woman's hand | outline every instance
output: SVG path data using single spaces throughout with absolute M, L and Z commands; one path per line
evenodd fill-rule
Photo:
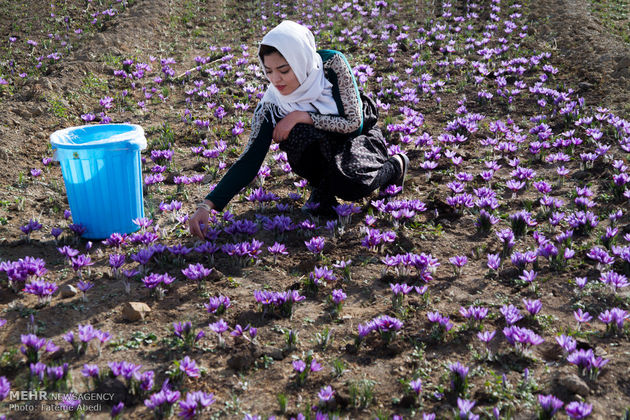
M 208 222 L 210 213 L 207 208 L 202 207 L 198 207 L 195 213 L 188 219 L 189 230 L 192 235 L 202 240 L 205 240 L 205 236 L 207 232 L 208 226 Z M 214 209 L 214 204 L 208 200 L 204 200 L 204 203 L 207 204 L 210 209 Z
M 300 123 L 313 124 L 312 120 L 309 113 L 305 111 L 294 111 L 290 113 L 277 123 L 274 129 L 272 137 L 276 142 L 281 142 L 287 139 L 291 131 L 296 124 Z

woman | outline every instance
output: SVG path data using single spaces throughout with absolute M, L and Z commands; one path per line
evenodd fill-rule
M 217 185 L 197 207 L 197 211 L 189 220 L 189 229 L 193 235 L 203 239 L 211 208 L 221 211 L 234 195 L 253 180 L 263 162 L 273 138 L 287 154 L 288 161 L 294 172 L 308 180 L 312 188 L 312 195 L 303 209 L 324 216 L 334 215 L 332 207 L 337 204 L 335 196 L 348 200 L 356 200 L 390 184 L 402 185 L 408 167 L 408 159 L 403 153 L 389 158 L 382 134 L 376 126 L 377 112 L 373 102 L 359 93 L 351 71 L 343 55 L 332 51 L 317 52 L 313 35 L 309 29 L 292 21 L 284 21 L 264 36 L 259 49 L 259 58 L 270 84 L 254 113 L 250 138 L 245 150 Z

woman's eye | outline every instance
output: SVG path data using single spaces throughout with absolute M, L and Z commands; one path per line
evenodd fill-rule
M 288 70 L 283 72 L 282 71 L 279 73 L 283 74 L 287 74 L 289 71 Z

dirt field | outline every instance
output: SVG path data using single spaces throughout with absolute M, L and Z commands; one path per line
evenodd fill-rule
M 630 408 L 630 327 L 622 319 L 619 331 L 611 332 L 598 316 L 614 308 L 630 312 L 628 286 L 612 287 L 601 280 L 608 271 L 630 276 L 627 248 L 630 236 L 627 187 L 615 184 L 628 160 L 630 104 L 630 52 L 627 2 L 565 0 L 452 2 L 451 7 L 431 1 L 374 1 L 340 4 L 326 0 L 304 2 L 171 0 L 15 2 L 0 0 L 0 84 L 0 186 L 0 333 L 0 375 L 10 382 L 12 391 L 41 390 L 114 395 L 85 418 L 108 418 L 113 404 L 123 401 L 122 418 L 153 418 L 154 412 L 144 404 L 169 377 L 173 391 L 213 393 L 215 401 L 196 418 L 242 418 L 247 415 L 315 418 L 317 411 L 346 418 L 422 418 L 422 413 L 435 413 L 438 418 L 457 418 L 458 399 L 476 402 L 471 412 L 484 418 L 539 418 L 539 396 L 552 394 L 564 403 L 559 418 L 572 401 L 590 404 L 595 419 L 627 418 Z M 109 120 L 139 124 L 145 129 L 149 146 L 142 154 L 144 180 L 164 163 L 164 181 L 144 188 L 145 209 L 163 246 L 199 246 L 186 231 L 185 218 L 218 180 L 246 144 L 252 112 L 267 82 L 254 69 L 258 40 L 285 17 L 312 25 L 319 47 L 344 51 L 353 66 L 362 91 L 370 92 L 382 103 L 380 123 L 391 151 L 402 150 L 411 158 L 411 169 L 402 194 L 389 200 L 402 206 L 419 199 L 425 208 L 406 221 L 378 209 L 376 194 L 355 204 L 360 210 L 343 229 L 327 229 L 325 220 L 310 221 L 300 210 L 309 190 L 296 189 L 297 175 L 284 172 L 274 150 L 266 157 L 270 172 L 263 184 L 288 210 L 269 205 L 263 209 L 244 198 L 260 185 L 257 179 L 228 206 L 235 220 L 254 223 L 256 232 L 230 234 L 238 223 L 217 215 L 215 245 L 262 240 L 261 254 L 241 264 L 221 250 L 213 258 L 197 250 L 180 257 L 171 250 L 151 259 L 143 273 L 131 278 L 129 294 L 122 280 L 111 275 L 110 254 L 126 255 L 123 270 L 140 266 L 131 259 L 147 244 L 129 243 L 121 249 L 76 237 L 63 213 L 69 208 L 59 163 L 41 161 L 52 156 L 49 135 L 61 128 Z M 40 277 L 61 287 L 85 280 L 94 284 L 87 292 L 64 298 L 58 291 L 46 305 L 25 290 L 24 281 L 9 285 L 8 264 L 28 257 L 43 259 L 47 272 Z M 30 332 L 53 341 L 60 350 L 40 353 L 40 361 L 49 367 L 68 364 L 69 377 L 40 383 L 21 349 L 21 336 Z M 498 270 L 488 269 L 488 256 L 505 251 L 497 233 L 516 226 L 510 219 L 524 209 L 534 221 L 514 242 L 511 255 L 533 253 L 535 261 L 520 263 L 504 255 Z M 51 401 L 19 401 L 7 395 L 0 403 L 0 413 L 9 418 L 62 418 L 82 413 L 41 411 Z M 299 291 L 306 299 L 295 304 L 292 316 L 264 312 L 253 296 L 258 291 Z M 577 348 L 608 361 L 598 376 L 579 371 L 556 341 L 561 334 L 574 338 Z M 154 371 L 154 387 L 133 393 L 131 381 L 109 374 L 111 361 L 142 365 L 139 372 Z M 95 338 L 84 353 L 77 353 L 63 335 L 87 324 L 112 336 L 98 352 Z M 522 353 L 506 336 L 509 304 L 523 317 L 514 324 L 545 340 Z M 438 261 L 435 271 L 385 269 L 387 255 L 429 255 Z M 358 344 L 359 327 L 384 314 L 404 323 L 391 341 L 373 331 Z M 69 245 L 93 260 L 90 272 L 79 276 L 58 250 Z M 395 233 L 395 241 L 370 249 L 362 244 L 367 233 L 366 215 L 375 217 L 371 228 Z M 175 280 L 160 300 L 141 280 L 149 273 L 170 274 Z M 264 228 L 264 219 L 286 214 L 298 227 L 281 236 Z M 173 334 L 173 323 L 190 322 L 194 334 L 202 330 L 206 335 L 188 347 Z M 292 362 L 310 355 L 323 366 L 301 383 Z M 144 320 L 129 321 L 122 311 L 127 302 L 145 302 L 152 310 Z M 185 277 L 182 270 L 197 262 L 214 271 L 201 286 Z M 204 305 L 216 296 L 228 296 L 232 304 L 223 315 L 209 313 Z M 324 266 L 336 276 L 314 290 L 308 287 L 309 276 Z M 176 373 L 187 355 L 201 369 L 198 376 L 178 378 Z M 561 251 L 574 250 L 573 258 L 545 257 L 543 235 Z M 390 283 L 416 286 L 395 308 Z M 463 316 L 470 305 L 489 309 L 487 317 L 476 324 Z M 481 207 L 498 219 L 487 232 L 476 228 Z M 348 295 L 339 314 L 332 311 L 329 296 L 338 288 Z M 237 325 L 258 328 L 255 341 L 229 335 Z M 223 347 L 209 325 L 222 319 L 230 326 Z M 458 387 L 450 366 L 457 362 L 468 368 L 465 386 Z M 599 219 L 592 229 L 571 221 L 587 210 Z M 192 149 L 212 150 L 222 139 L 227 145 L 217 158 L 204 158 Z M 475 203 L 486 187 L 494 192 L 497 208 Z M 81 374 L 85 364 L 97 364 L 102 375 L 97 383 Z M 445 332 L 430 320 L 433 312 L 449 317 L 452 328 Z M 317 235 L 325 239 L 320 255 L 308 250 L 305 243 Z M 155 162 L 150 151 L 173 150 L 171 162 Z M 202 175 L 202 182 L 176 186 L 176 177 Z M 524 300 L 539 301 L 543 309 L 535 316 L 529 315 Z M 275 258 L 267 248 L 281 241 L 289 253 Z M 318 393 L 328 385 L 336 392 L 329 402 L 321 402 Z M 487 348 L 478 337 L 479 331 L 497 331 Z M 183 204 L 178 214 L 158 208 L 175 200 Z M 469 193 L 471 205 L 453 205 L 451 198 Z M 468 258 L 458 274 L 450 260 L 457 255 Z M 592 249 L 602 249 L 613 262 L 597 262 Z M 23 229 L 31 219 L 42 225 L 27 237 Z M 551 210 L 539 201 L 546 197 L 564 203 Z M 592 321 L 575 321 L 578 310 L 590 313 Z M 421 379 L 422 391 L 416 396 L 409 383 Z M 473 129 L 453 121 L 478 118 Z M 231 134 L 239 120 L 246 126 L 243 134 Z M 534 281 L 523 280 L 525 270 L 537 273 Z M 405 118 L 404 105 L 421 118 Z M 572 229 L 572 241 L 556 239 Z M 553 223 L 553 209 L 566 216 Z M 51 234 L 52 228 L 63 229 L 57 241 Z M 180 414 L 180 403 L 173 404 L 173 417 Z M 479 98 L 479 92 L 493 93 L 492 99 Z M 426 170 L 427 161 L 436 161 L 436 169 Z M 338 262 L 352 260 L 346 272 Z M 35 412 L 18 411 L 33 403 Z M 566 162 L 548 156 L 567 154 Z M 580 139 L 567 147 L 562 139 Z M 575 285 L 584 276 L 586 287 Z M 215 114 L 223 106 L 225 118 Z

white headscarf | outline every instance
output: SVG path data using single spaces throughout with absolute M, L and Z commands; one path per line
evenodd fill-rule
M 313 34 L 308 28 L 290 20 L 285 20 L 266 34 L 261 41 L 261 45 L 267 45 L 276 48 L 289 64 L 301 86 L 287 96 L 282 94 L 270 83 L 261 102 L 270 102 L 278 106 L 280 119 L 293 111 L 317 112 L 321 114 L 334 115 L 339 115 L 337 106 L 332 96 L 331 83 L 325 78 L 321 56 L 317 53 Z M 261 59 L 261 64 L 264 70 L 264 64 Z

